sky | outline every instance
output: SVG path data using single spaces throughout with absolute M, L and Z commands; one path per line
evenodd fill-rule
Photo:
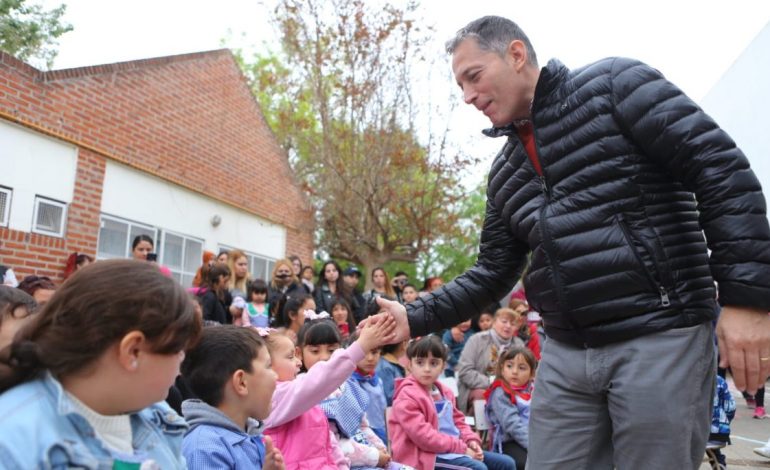
M 421 21 L 435 28 L 435 54 L 444 54 L 442 44 L 467 22 L 487 14 L 505 16 L 517 22 L 530 37 L 542 66 L 550 58 L 557 58 L 570 67 L 577 67 L 608 56 L 624 56 L 639 59 L 655 67 L 697 101 L 703 98 L 749 43 L 770 20 L 770 0 L 734 0 L 730 2 L 710 0 L 653 0 L 637 1 L 585 0 L 471 1 L 423 0 L 420 7 Z M 111 0 L 66 0 L 66 19 L 75 29 L 61 38 L 54 70 L 223 48 L 223 39 L 228 46 L 246 48 L 275 42 L 275 33 L 268 20 L 273 0 L 219 0 L 215 2 L 195 0 L 134 0 L 130 2 Z M 454 110 L 450 125 L 459 145 L 471 152 L 493 155 L 501 143 L 481 136 L 478 130 L 489 125 L 484 117 L 470 107 L 462 105 Z M 446 75 L 436 74 L 440 88 L 453 86 Z M 56 7 L 62 0 L 43 0 L 44 5 Z

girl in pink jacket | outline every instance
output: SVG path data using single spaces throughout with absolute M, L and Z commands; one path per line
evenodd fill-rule
M 508 456 L 492 452 L 482 451 L 480 439 L 465 422 L 465 416 L 456 408 L 454 394 L 437 380 L 446 365 L 447 350 L 439 337 L 431 335 L 410 343 L 407 349 L 407 356 L 410 362 L 410 375 L 403 379 L 397 379 L 395 389 L 391 414 L 388 421 L 393 456 L 395 460 L 422 470 L 430 470 L 442 468 L 484 470 L 516 470 L 515 461 Z
M 273 368 L 278 377 L 278 383 L 272 398 L 272 410 L 266 422 L 265 434 L 271 437 L 275 446 L 283 453 L 286 470 L 343 470 L 350 467 L 331 433 L 325 414 L 318 404 L 341 385 L 348 378 L 367 351 L 380 347 L 396 326 L 391 316 L 382 321 L 363 329 L 358 340 L 345 350 L 340 347 L 341 339 L 335 324 L 325 315 L 307 311 L 305 323 L 298 333 L 298 343 L 296 347 L 288 337 L 272 332 L 266 335 Z M 297 376 L 301 364 L 309 372 Z

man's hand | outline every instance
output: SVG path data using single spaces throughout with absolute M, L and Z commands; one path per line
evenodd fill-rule
M 381 309 L 394 318 L 396 325 L 395 330 L 390 336 L 387 341 L 388 344 L 394 344 L 406 340 L 410 338 L 410 332 L 408 320 L 405 307 L 397 301 L 390 301 L 380 296 L 375 299 Z M 366 318 L 359 323 L 359 329 L 365 327 L 369 322 L 376 323 L 383 318 L 382 313 L 374 316 Z
M 722 310 L 716 327 L 720 357 L 720 367 L 730 367 L 735 384 L 738 389 L 753 394 L 762 386 L 770 375 L 770 317 L 767 312 L 750 308 L 725 306 Z

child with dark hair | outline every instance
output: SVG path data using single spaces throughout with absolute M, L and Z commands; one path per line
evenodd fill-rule
M 243 310 L 242 319 L 242 326 L 252 326 L 260 328 L 267 328 L 269 325 L 269 310 L 270 306 L 267 302 L 268 288 L 267 283 L 261 279 L 256 279 L 248 285 L 247 295 L 249 301 Z
M 19 284 L 17 288 L 23 291 L 33 297 L 37 303 L 37 304 L 41 306 L 48 302 L 53 295 L 56 289 L 56 286 L 50 278 L 45 276 L 29 275 L 24 278 Z
M 32 296 L 18 289 L 8 286 L 0 285 L 0 355 L 3 355 L 3 349 L 10 345 L 16 333 L 20 330 L 22 326 L 28 322 L 32 314 L 37 308 L 37 304 Z
M 355 369 L 357 363 L 363 359 L 367 351 L 380 347 L 396 327 L 394 320 L 389 316 L 376 324 L 372 324 L 362 329 L 360 337 L 346 349 L 341 349 L 341 339 L 337 327 L 327 314 L 308 313 L 308 318 L 299 331 L 296 348 L 291 338 L 274 331 L 269 333 L 267 341 L 271 356 L 273 369 L 278 377 L 278 384 L 272 400 L 272 411 L 266 422 L 265 434 L 272 437 L 277 447 L 282 451 L 287 470 L 311 469 L 318 470 L 336 470 L 349 468 L 349 464 L 341 452 L 323 411 L 318 404 L 341 385 Z M 297 375 L 301 363 L 308 373 Z
M 227 288 L 227 284 L 230 274 L 229 268 L 224 263 L 215 263 L 208 267 L 204 267 L 203 274 L 203 280 L 197 294 L 201 299 L 201 303 L 204 321 L 213 321 L 223 324 L 227 324 L 232 323 L 231 306 L 232 308 L 232 298 Z
M 408 341 L 402 341 L 401 343 L 389 344 L 382 347 L 382 353 L 375 371 L 376 376 L 382 381 L 382 384 L 387 406 L 392 406 L 392 402 L 395 384 L 395 380 L 406 376 L 406 370 L 400 361 L 405 357 Z
M 61 286 L 53 297 L 15 336 L 8 356 L 1 358 L 8 370 L 0 369 L 0 453 L 6 468 L 149 468 L 186 469 L 180 446 L 187 423 L 162 401 L 178 373 L 184 350 L 198 339 L 201 324 L 188 295 L 177 282 L 164 276 L 152 264 L 130 260 L 107 260 L 87 266 Z
M 430 335 L 410 343 L 406 350 L 410 363 L 410 374 L 406 379 L 397 380 L 392 409 L 388 422 L 391 434 L 391 445 L 395 459 L 422 470 L 431 470 L 435 468 L 506 469 L 516 469 L 513 459 L 508 456 L 482 450 L 480 439 L 465 422 L 465 417 L 455 405 L 454 394 L 438 381 L 446 363 L 447 355 L 446 347 L 437 336 Z
M 349 304 L 343 298 L 338 298 L 333 301 L 331 307 L 331 315 L 332 319 L 335 323 L 340 331 L 343 341 L 348 341 L 350 336 L 350 332 L 355 331 L 356 323 L 354 316 Z
M 524 468 L 526 464 L 529 439 L 528 433 L 531 397 L 537 364 L 537 360 L 533 352 L 528 347 L 513 347 L 504 351 L 499 357 L 495 371 L 495 379 L 485 393 L 483 397 L 487 400 L 485 412 L 493 430 L 492 444 L 495 451 L 511 456 L 516 462 L 517 468 Z
M 314 298 L 309 294 L 302 292 L 295 291 L 290 294 L 285 295 L 280 298 L 277 307 L 277 316 L 275 317 L 274 326 L 293 340 L 292 341 L 297 342 L 299 332 L 305 322 L 305 311 L 314 311 L 316 307 Z
M 384 420 L 386 403 L 381 384 L 374 373 L 380 354 L 380 348 L 374 348 L 366 353 L 364 357 L 356 365 L 356 369 L 348 379 L 320 405 L 330 422 L 344 454 L 350 462 L 352 468 L 361 469 L 386 468 L 390 469 L 407 468 L 392 461 L 386 445 L 387 439 Z M 351 334 L 351 342 L 358 339 L 358 331 Z
M 205 328 L 198 344 L 190 351 L 182 364 L 182 374 L 194 395 L 199 398 L 184 401 L 182 405 L 183 413 L 191 428 L 184 438 L 182 449 L 189 469 L 234 468 L 283 469 L 283 457 L 268 437 L 262 438 L 257 420 L 265 420 L 269 415 L 272 396 L 276 385 L 276 374 L 271 368 L 270 357 L 265 343 L 256 330 L 227 325 L 217 328 Z

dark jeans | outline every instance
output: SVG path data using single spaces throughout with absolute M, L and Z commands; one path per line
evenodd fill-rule
M 515 441 L 514 440 L 503 443 L 502 449 L 503 453 L 513 458 L 516 464 L 517 470 L 524 470 L 526 465 L 527 457 L 527 450 Z
M 436 458 L 435 469 L 447 469 L 458 470 L 462 469 L 477 470 L 516 470 L 517 468 L 513 459 L 506 455 L 488 451 L 484 451 L 484 457 L 483 461 L 479 461 L 467 456 L 455 459 L 448 460 L 440 457 Z

